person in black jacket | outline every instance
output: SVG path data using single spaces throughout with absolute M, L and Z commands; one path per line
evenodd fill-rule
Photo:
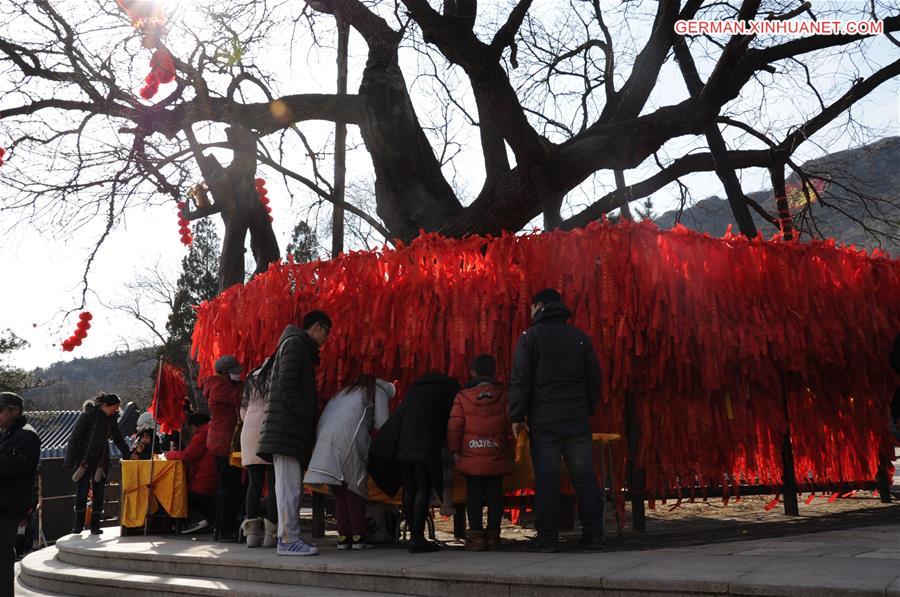
M 20 523 L 34 506 L 34 490 L 40 455 L 40 439 L 23 414 L 24 404 L 22 398 L 12 392 L 1 392 L 0 397 L 0 484 L 3 488 L 0 503 L 0 595 L 14 595 L 14 568 L 16 557 L 15 544 Z
M 130 458 L 131 451 L 121 435 L 117 421 L 121 403 L 119 396 L 115 394 L 100 393 L 95 398 L 84 403 L 82 412 L 77 420 L 67 445 L 63 467 L 76 470 L 71 478 L 77 483 L 74 512 L 75 514 L 72 533 L 81 533 L 84 527 L 88 490 L 92 490 L 92 514 L 90 526 L 91 534 L 98 535 L 102 533 L 100 526 L 102 520 L 106 479 L 110 462 L 110 452 L 108 443 L 110 439 L 116 444 L 122 458 Z
M 409 553 L 416 553 L 434 550 L 436 546 L 426 541 L 424 535 L 426 517 L 433 490 L 441 497 L 443 493 L 443 461 L 442 452 L 445 445 L 448 420 L 453 401 L 460 388 L 456 381 L 441 373 L 428 373 L 414 381 L 400 405 L 381 428 L 372 445 L 369 469 L 377 485 L 390 496 L 396 495 L 402 478 L 404 512 L 410 532 Z M 400 476 L 396 475 L 395 464 L 399 464 Z
M 278 539 L 276 551 L 277 555 L 300 556 L 316 555 L 319 551 L 314 545 L 306 543 L 300 537 L 299 512 L 302 495 L 302 469 L 307 467 L 314 447 L 317 402 L 315 367 L 319 362 L 319 349 L 327 340 L 332 324 L 328 315 L 320 311 L 312 311 L 303 318 L 302 329 L 288 324 L 281 336 L 272 369 L 270 391 L 256 455 L 274 464 L 278 521 Z
M 582 528 L 580 546 L 592 549 L 602 548 L 603 505 L 601 492 L 593 470 L 592 443 L 590 420 L 600 396 L 600 365 L 590 338 L 582 331 L 567 323 L 571 313 L 556 290 L 546 289 L 532 297 L 532 326 L 522 334 L 515 352 L 510 385 L 510 412 L 514 436 L 526 430 L 529 434 L 535 478 L 535 509 L 537 537 L 527 545 L 529 550 L 550 553 L 558 550 L 560 457 L 565 458 L 567 469 L 576 492 Z

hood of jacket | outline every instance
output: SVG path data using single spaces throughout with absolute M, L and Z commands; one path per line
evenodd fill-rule
M 389 400 L 394 398 L 396 392 L 396 388 L 393 383 L 377 378 L 375 381 L 376 386 L 385 392 Z
M 567 321 L 572 316 L 572 312 L 561 302 L 550 302 L 544 306 L 535 316 L 532 323 L 533 326 L 542 323 L 550 322 L 563 323 Z
M 485 381 L 473 386 L 468 387 L 462 391 L 471 402 L 473 404 L 477 406 L 488 406 L 494 404 L 503 397 L 503 390 L 497 384 Z
M 435 372 L 431 372 L 423 375 L 418 378 L 413 382 L 412 386 L 442 386 L 446 388 L 454 389 L 455 392 L 459 387 L 456 381 L 444 374 Z
M 93 411 L 97 408 L 96 403 L 92 400 L 94 399 L 89 399 L 84 402 L 82 407 L 84 412 L 89 412 Z
M 318 365 L 320 362 L 320 347 L 309 335 L 306 331 L 295 325 L 289 324 L 284 330 L 279 340 L 279 346 L 281 346 L 285 340 L 292 337 L 296 337 L 303 341 L 308 347 L 313 364 Z

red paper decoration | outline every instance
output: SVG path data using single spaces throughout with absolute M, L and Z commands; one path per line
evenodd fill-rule
M 141 97 L 147 100 L 151 99 L 158 91 L 160 84 L 166 84 L 172 82 L 175 77 L 175 66 L 171 54 L 164 48 L 160 48 L 155 51 L 151 58 L 150 63 L 151 68 L 150 72 L 145 79 L 145 85 L 141 88 L 140 93 Z
M 6 150 L 2 147 L 0 147 L 0 166 L 3 166 L 4 162 L 4 157 L 6 153 Z
M 181 236 L 181 242 L 186 246 L 191 245 L 193 240 L 189 225 L 189 221 L 184 217 L 183 211 L 186 207 L 186 203 L 182 201 L 177 204 L 179 210 L 178 215 L 179 232 Z
M 269 222 L 273 222 L 273 218 L 271 215 L 272 209 L 269 205 L 269 199 L 267 195 L 267 190 L 265 187 L 265 179 L 261 178 L 255 178 L 255 185 L 258 195 L 260 203 L 264 206 L 264 208 L 268 215 Z
M 92 314 L 86 311 L 79 314 L 79 321 L 75 331 L 72 336 L 65 340 L 61 344 L 62 350 L 66 352 L 71 352 L 76 347 L 81 345 L 83 340 L 88 336 L 87 332 L 91 327 Z
M 325 309 L 335 322 L 318 371 L 323 400 L 331 396 L 354 375 L 364 371 L 398 381 L 401 393 L 416 376 L 433 369 L 465 381 L 470 360 L 484 351 L 497 357 L 499 379 L 508 380 L 513 349 L 529 321 L 530 296 L 544 287 L 557 287 L 574 313 L 573 323 L 591 334 L 603 368 L 602 394 L 593 423 L 594 431 L 623 433 L 625 392 L 633 393 L 640 438 L 635 465 L 645 470 L 648 500 L 736 483 L 775 487 L 782 484 L 781 448 L 784 432 L 791 430 L 797 479 L 822 487 L 874 479 L 881 451 L 892 446 L 887 426 L 888 400 L 896 383 L 887 358 L 891 343 L 900 327 L 900 263 L 875 250 L 871 255 L 830 241 L 794 242 L 749 240 L 733 235 L 717 240 L 680 227 L 662 232 L 650 223 L 624 223 L 617 225 L 594 224 L 582 230 L 532 235 L 446 239 L 427 233 L 407 246 L 373 252 L 353 252 L 327 262 L 273 264 L 267 272 L 199 306 L 192 351 L 208 376 L 218 355 L 233 354 L 249 370 L 273 352 L 285 324 L 298 322 L 310 309 Z M 619 488 L 625 485 L 622 461 L 614 465 Z M 726 495 L 739 497 L 735 486 Z

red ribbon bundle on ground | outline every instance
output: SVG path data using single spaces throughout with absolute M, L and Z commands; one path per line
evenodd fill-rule
M 92 314 L 86 311 L 79 314 L 79 321 L 76 329 L 72 336 L 61 343 L 62 349 L 63 351 L 70 352 L 74 350 L 74 348 L 81 345 L 83 340 L 87 337 L 87 332 L 91 326 Z
M 582 230 L 534 235 L 445 239 L 430 233 L 397 250 L 351 253 L 327 262 L 275 264 L 243 286 L 234 286 L 199 308 L 192 346 L 204 375 L 212 373 L 215 358 L 232 353 L 248 371 L 274 351 L 282 329 L 312 309 L 325 309 L 335 322 L 319 368 L 321 395 L 327 399 L 353 375 L 363 371 L 399 381 L 400 392 L 416 377 L 429 370 L 443 371 L 463 382 L 471 358 L 484 351 L 497 357 L 499 379 L 507 380 L 514 346 L 529 322 L 530 296 L 544 287 L 558 288 L 574 314 L 573 323 L 592 335 L 603 369 L 603 394 L 593 424 L 596 432 L 624 433 L 624 394 L 633 391 L 640 438 L 636 464 L 645 469 L 648 498 L 737 482 L 776 486 L 782 483 L 781 444 L 790 420 L 798 481 L 820 483 L 872 480 L 877 472 L 879 450 L 889 448 L 888 401 L 895 382 L 888 363 L 889 347 L 900 326 L 900 262 L 823 242 L 769 242 L 733 236 L 718 240 L 677 227 L 668 232 L 645 222 L 590 226 Z M 620 462 L 616 470 L 620 488 L 624 471 Z
M 157 380 L 151 405 L 147 410 L 153 415 L 154 419 L 160 427 L 160 431 L 165 434 L 180 430 L 186 419 L 186 414 L 184 408 L 184 401 L 187 395 L 183 371 L 163 358 L 160 364 L 161 368 L 157 373 Z

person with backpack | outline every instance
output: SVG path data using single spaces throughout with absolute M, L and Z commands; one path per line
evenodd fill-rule
M 94 399 L 85 402 L 68 441 L 64 462 L 64 468 L 75 469 L 72 478 L 76 485 L 73 529 L 72 534 L 81 533 L 84 528 L 88 491 L 92 491 L 92 514 L 90 524 L 90 532 L 94 535 L 102 534 L 101 524 L 104 507 L 105 486 L 110 464 L 110 451 L 108 443 L 112 439 L 123 458 L 136 458 L 122 437 L 117 420 L 122 401 L 117 394 L 100 392 Z
M 274 466 L 257 455 L 257 450 L 269 392 L 274 359 L 270 357 L 265 360 L 261 366 L 250 373 L 245 382 L 240 414 L 243 423 L 240 434 L 240 443 L 242 466 L 247 469 L 249 482 L 246 494 L 245 519 L 242 525 L 247 547 L 254 548 L 258 547 L 271 548 L 277 545 L 277 510 Z M 259 513 L 262 494 L 264 486 L 267 490 L 266 505 L 266 515 L 263 519 Z
M 448 423 L 447 445 L 455 460 L 455 469 L 465 476 L 468 528 L 466 547 L 469 552 L 500 549 L 500 527 L 503 509 L 503 476 L 513 472 L 513 443 L 507 393 L 495 380 L 496 364 L 493 357 L 487 354 L 476 356 L 470 368 L 470 383 L 455 398 Z M 488 513 L 486 531 L 483 525 L 483 508 L 486 502 Z
M 337 550 L 360 550 L 372 547 L 367 538 L 366 506 L 368 502 L 368 474 L 367 467 L 372 432 L 381 428 L 389 415 L 389 403 L 396 390 L 391 383 L 368 374 L 362 374 L 328 401 L 318 423 L 316 443 L 304 481 L 310 485 L 328 485 L 335 499 L 338 534 Z
M 319 351 L 328 339 L 332 325 L 331 319 L 323 311 L 312 311 L 303 318 L 302 328 L 289 324 L 280 337 L 273 367 L 270 389 L 256 454 L 268 462 L 273 462 L 275 470 L 276 496 L 278 515 L 278 538 L 276 553 L 282 556 L 311 556 L 319 553 L 316 546 L 303 541 L 300 535 L 299 514 L 303 489 L 303 469 L 308 466 L 315 441 L 316 412 L 318 403 L 315 368 L 319 362 Z

